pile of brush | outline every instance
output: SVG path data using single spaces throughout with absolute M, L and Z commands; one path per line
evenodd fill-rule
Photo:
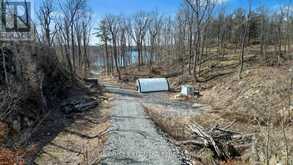
M 254 140 L 254 134 L 246 134 L 244 135 L 240 133 L 232 131 L 228 129 L 236 122 L 230 122 L 226 127 L 221 128 L 217 125 L 209 129 L 205 129 L 200 125 L 194 122 L 186 126 L 186 129 L 192 136 L 191 140 L 178 141 L 174 142 L 177 145 L 191 145 L 196 150 L 196 154 L 191 156 L 197 158 L 201 161 L 200 153 L 208 148 L 212 153 L 212 157 L 216 160 L 226 161 L 228 160 L 235 159 L 240 156 L 243 151 L 248 149 L 252 149 L 255 147 Z
M 78 97 L 75 97 L 67 99 L 61 104 L 61 110 L 66 114 L 67 114 L 78 112 L 83 112 L 96 107 L 98 106 L 99 102 L 98 98 L 94 97 L 82 96 Z

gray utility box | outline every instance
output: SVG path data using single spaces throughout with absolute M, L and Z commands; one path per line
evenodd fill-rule
M 190 85 L 182 85 L 181 88 L 181 95 L 186 96 L 193 96 L 194 94 L 194 90 L 192 86 Z

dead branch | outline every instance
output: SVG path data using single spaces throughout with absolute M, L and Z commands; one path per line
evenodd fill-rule
M 174 144 L 180 146 L 178 145 L 183 145 L 192 144 L 200 146 L 205 146 L 204 142 L 203 142 L 199 140 L 190 140 L 178 141 L 172 140 L 172 141 Z
M 218 159 L 224 160 L 228 160 L 234 157 L 236 153 L 241 150 L 242 151 L 246 149 L 250 149 L 253 145 L 253 140 L 254 134 L 245 134 L 243 135 L 237 132 L 224 129 L 230 127 L 236 122 L 232 122 L 223 128 L 221 128 L 217 125 L 216 125 L 210 129 L 207 130 L 200 125 L 196 123 L 192 123 L 192 124 L 187 126 L 188 129 L 193 136 L 193 139 L 181 141 L 174 141 L 174 144 L 179 145 L 196 145 L 196 146 L 204 148 L 205 147 L 210 149 L 215 153 L 215 157 Z

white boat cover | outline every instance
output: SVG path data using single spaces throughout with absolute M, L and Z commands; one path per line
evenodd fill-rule
M 169 91 L 169 83 L 167 79 L 165 78 L 149 78 L 147 79 L 138 79 L 136 83 L 137 89 L 138 92 L 143 93 L 152 92 Z

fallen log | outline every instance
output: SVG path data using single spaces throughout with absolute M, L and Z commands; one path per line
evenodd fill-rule
M 95 108 L 98 104 L 98 102 L 97 101 L 94 101 L 86 103 L 82 104 L 79 104 L 74 107 L 79 111 L 85 111 L 89 109 Z

